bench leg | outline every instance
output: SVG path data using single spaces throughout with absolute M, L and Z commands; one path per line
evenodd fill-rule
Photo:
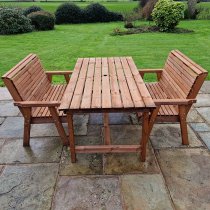
M 65 131 L 61 122 L 57 111 L 55 107 L 49 107 L 50 113 L 52 115 L 55 125 L 62 140 L 64 146 L 68 145 L 67 137 Z
M 104 134 L 105 142 L 104 140 L 105 145 L 110 145 L 111 143 L 110 134 L 109 119 L 109 114 L 108 113 L 104 113 Z
M 149 136 L 149 112 L 144 112 L 143 114 L 142 129 L 142 138 L 140 143 L 141 145 L 141 160 L 143 163 L 146 159 L 146 148 Z
M 69 138 L 70 148 L 71 158 L 71 162 L 74 163 L 76 162 L 76 158 L 75 145 L 74 133 L 73 120 L 73 116 L 74 115 L 67 113 L 67 117 L 69 132 Z
M 31 108 L 24 108 L 24 129 L 23 140 L 23 144 L 24 148 L 26 146 L 30 146 L 30 137 L 31 121 Z
M 179 112 L 180 124 L 182 139 L 182 144 L 185 145 L 189 145 L 188 136 L 187 126 L 186 117 L 187 116 L 186 111 L 186 106 L 179 106 Z

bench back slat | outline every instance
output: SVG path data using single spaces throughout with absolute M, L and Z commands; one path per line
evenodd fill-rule
M 195 98 L 197 95 L 207 75 L 207 71 L 194 62 L 178 50 L 175 50 L 171 51 L 165 64 L 164 70 L 160 80 L 160 84 L 163 86 L 167 87 L 167 91 L 172 98 Z
M 35 100 L 42 97 L 50 87 L 51 85 L 46 75 L 39 59 L 35 54 L 30 54 L 26 57 L 2 77 L 3 80 L 5 84 L 9 90 L 15 101 L 16 100 Z

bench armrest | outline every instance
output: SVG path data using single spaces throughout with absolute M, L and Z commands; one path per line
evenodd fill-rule
M 153 99 L 153 100 L 156 106 L 157 105 L 188 105 L 192 104 L 196 102 L 196 99 Z
M 57 75 L 63 75 L 64 76 L 67 83 L 68 83 L 70 79 L 69 76 L 70 75 L 74 72 L 70 70 L 67 71 L 46 71 L 46 74 L 49 81 L 52 82 L 52 76 Z
M 15 107 L 16 106 L 23 107 L 56 107 L 60 106 L 60 102 L 56 101 L 21 101 L 19 102 L 14 102 Z
M 145 73 L 155 73 L 157 76 L 158 82 L 160 80 L 163 69 L 138 69 L 141 76 L 143 78 Z
M 73 73 L 73 71 L 69 70 L 67 71 L 46 71 L 46 74 L 49 75 L 69 75 Z

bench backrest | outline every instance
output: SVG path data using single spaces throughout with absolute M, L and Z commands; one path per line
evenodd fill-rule
M 165 64 L 164 70 L 161 77 L 160 82 L 163 87 L 167 92 L 168 96 L 172 98 L 183 98 L 192 99 L 196 98 L 197 95 L 208 73 L 208 72 L 201 67 L 186 56 L 178 50 L 174 50 L 170 52 L 170 53 Z
M 41 100 L 43 95 L 44 95 L 49 88 L 50 87 L 50 83 L 46 75 L 39 59 L 35 54 L 30 54 L 21 61 L 2 77 L 3 80 L 8 89 L 12 96 L 15 101 L 36 100 Z

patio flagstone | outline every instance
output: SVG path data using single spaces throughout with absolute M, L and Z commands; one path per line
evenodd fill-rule
M 161 175 L 155 174 L 149 174 L 145 175 L 126 175 L 121 177 L 122 192 L 122 196 L 124 200 L 125 209 L 128 210 L 173 210 L 173 208 L 171 204 L 170 199 L 168 195 L 162 178 Z
M 132 153 L 110 154 L 105 154 L 104 157 L 104 173 L 106 174 L 110 174 L 143 173 L 159 173 L 159 170 L 156 162 L 155 157 L 150 144 L 149 144 L 147 148 L 147 157 L 145 162 L 141 162 L 140 159 L 140 154 L 138 153 Z M 137 125 L 112 125 L 111 127 L 110 125 L 111 134 L 111 138 L 112 144 L 140 144 L 140 142 L 141 126 Z
M 2 173 L 0 177 L 0 199 L 1 209 L 9 210 L 18 209 L 27 209 L 33 210 L 42 209 L 46 210 L 50 209 L 57 175 L 58 171 L 58 164 L 38 164 L 34 165 L 26 165 L 10 166 L 6 166 Z
M 209 125 L 210 123 L 210 107 L 200 107 L 202 108 L 197 108 L 197 110 L 206 121 Z
M 12 100 L 12 98 L 7 88 L 5 87 L 1 87 L 0 90 L 0 101 L 5 100 Z
M 210 126 L 208 124 L 204 123 L 190 123 L 190 125 L 193 129 L 193 130 L 197 132 L 210 131 Z
M 187 122 L 191 122 L 195 123 L 200 122 L 204 122 L 204 121 L 200 115 L 195 108 L 192 108 L 189 112 L 187 116 Z
M 129 113 L 109 113 L 109 123 L 112 124 L 128 124 L 132 123 L 130 121 Z M 91 113 L 90 116 L 89 124 L 91 125 L 98 124 L 103 124 L 103 114 L 99 113 Z
M 0 138 L 22 138 L 23 136 L 23 126 L 24 122 L 23 117 L 7 117 L 6 119 L 0 127 Z M 53 123 L 48 123 L 50 124 L 33 124 L 31 127 L 31 137 L 36 137 L 59 136 L 59 135 L 55 126 Z M 87 125 L 85 121 L 84 123 L 80 124 L 79 123 L 75 123 L 75 135 L 86 135 L 87 133 Z M 63 124 L 67 134 L 68 134 L 68 130 L 66 122 L 65 124 Z
M 197 149 L 187 149 L 165 150 L 161 150 L 157 151 L 157 157 L 167 185 L 174 204 L 177 210 L 186 210 L 198 209 L 201 210 L 206 210 L 210 209 L 210 160 L 210 155 L 206 149 L 195 148 Z
M 208 94 L 210 94 L 210 82 L 208 81 L 204 81 L 204 82 L 201 88 L 200 92 Z
M 4 122 L 5 118 L 1 117 L 0 118 L 0 125 Z
M 19 109 L 15 106 L 14 105 L 12 101 L 0 101 L 0 117 L 13 116 L 18 116 L 19 112 L 20 113 Z
M 178 124 L 155 124 L 152 130 L 150 137 L 152 144 L 152 145 L 155 149 L 162 148 L 181 147 L 199 147 L 203 146 L 202 142 L 201 142 L 190 127 L 188 125 L 188 130 L 189 146 L 182 145 L 181 134 L 180 125 Z
M 62 150 L 62 146 L 60 142 L 60 138 L 53 137 L 47 138 L 31 138 L 30 143 L 30 147 L 23 147 L 23 143 L 20 139 L 14 140 L 5 140 L 4 143 L 1 148 L 0 159 L 0 164 L 25 163 L 48 163 L 55 162 L 59 163 Z
M 120 193 L 119 181 L 117 177 L 94 177 L 60 177 L 57 186 L 55 197 L 53 203 L 52 210 L 68 210 L 72 209 L 79 210 L 97 210 L 101 209 L 114 210 L 122 210 L 121 198 Z
M 197 101 L 194 105 L 194 107 L 201 107 L 210 106 L 210 94 L 198 94 L 196 98 L 197 100 Z
M 210 132 L 200 132 L 198 133 L 201 138 L 204 142 L 210 151 Z

